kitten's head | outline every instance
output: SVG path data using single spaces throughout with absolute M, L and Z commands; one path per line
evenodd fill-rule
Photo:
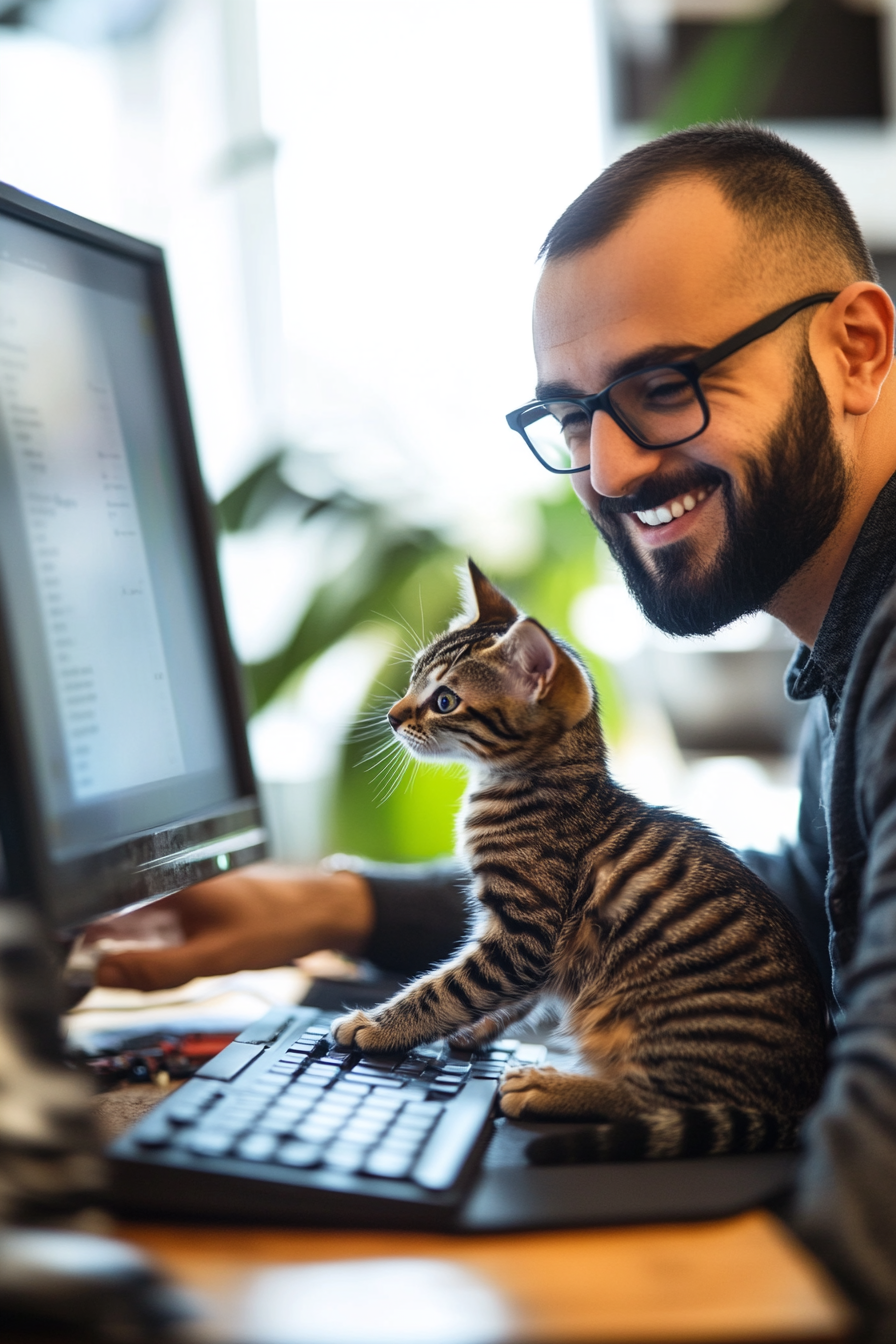
M 527 618 L 469 561 L 471 609 L 419 654 L 413 665 L 409 690 L 390 710 L 387 718 L 395 734 L 412 754 L 422 759 L 441 758 L 483 763 L 511 769 L 544 759 L 546 752 L 592 712 L 595 692 L 584 669 L 575 656 L 536 622 Z

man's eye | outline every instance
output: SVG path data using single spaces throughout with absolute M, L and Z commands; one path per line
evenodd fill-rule
M 591 418 L 579 408 L 575 408 L 558 418 L 564 439 L 569 447 L 585 442 L 590 444 L 591 424 Z
M 450 713 L 453 710 L 460 704 L 460 698 L 452 691 L 446 688 L 438 690 L 434 698 L 434 706 L 437 711 L 442 714 Z

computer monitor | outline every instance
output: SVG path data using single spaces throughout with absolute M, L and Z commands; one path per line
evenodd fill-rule
M 265 835 L 247 746 L 239 676 L 232 653 L 219 582 L 211 518 L 200 475 L 164 262 L 161 249 L 89 222 L 0 184 L 0 814 L 5 894 L 33 901 L 60 932 L 162 895 L 264 855 Z

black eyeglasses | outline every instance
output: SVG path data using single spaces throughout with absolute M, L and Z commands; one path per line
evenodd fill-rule
M 796 300 L 740 331 L 722 343 L 690 359 L 652 366 L 621 377 L 597 394 L 579 398 L 534 400 L 507 415 L 507 424 L 520 435 L 541 464 L 555 474 L 570 474 L 590 470 L 591 423 L 596 411 L 606 412 L 640 448 L 661 449 L 677 446 L 701 435 L 709 424 L 710 412 L 698 379 L 707 369 L 782 325 L 795 314 L 808 307 L 833 300 L 837 292 L 825 292 Z

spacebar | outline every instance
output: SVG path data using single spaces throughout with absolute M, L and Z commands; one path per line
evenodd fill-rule
M 459 1095 L 442 1116 L 412 1172 L 412 1180 L 424 1188 L 432 1190 L 447 1190 L 458 1178 L 473 1146 L 489 1116 L 497 1089 L 497 1081 L 485 1079 L 473 1079 L 467 1082 Z

